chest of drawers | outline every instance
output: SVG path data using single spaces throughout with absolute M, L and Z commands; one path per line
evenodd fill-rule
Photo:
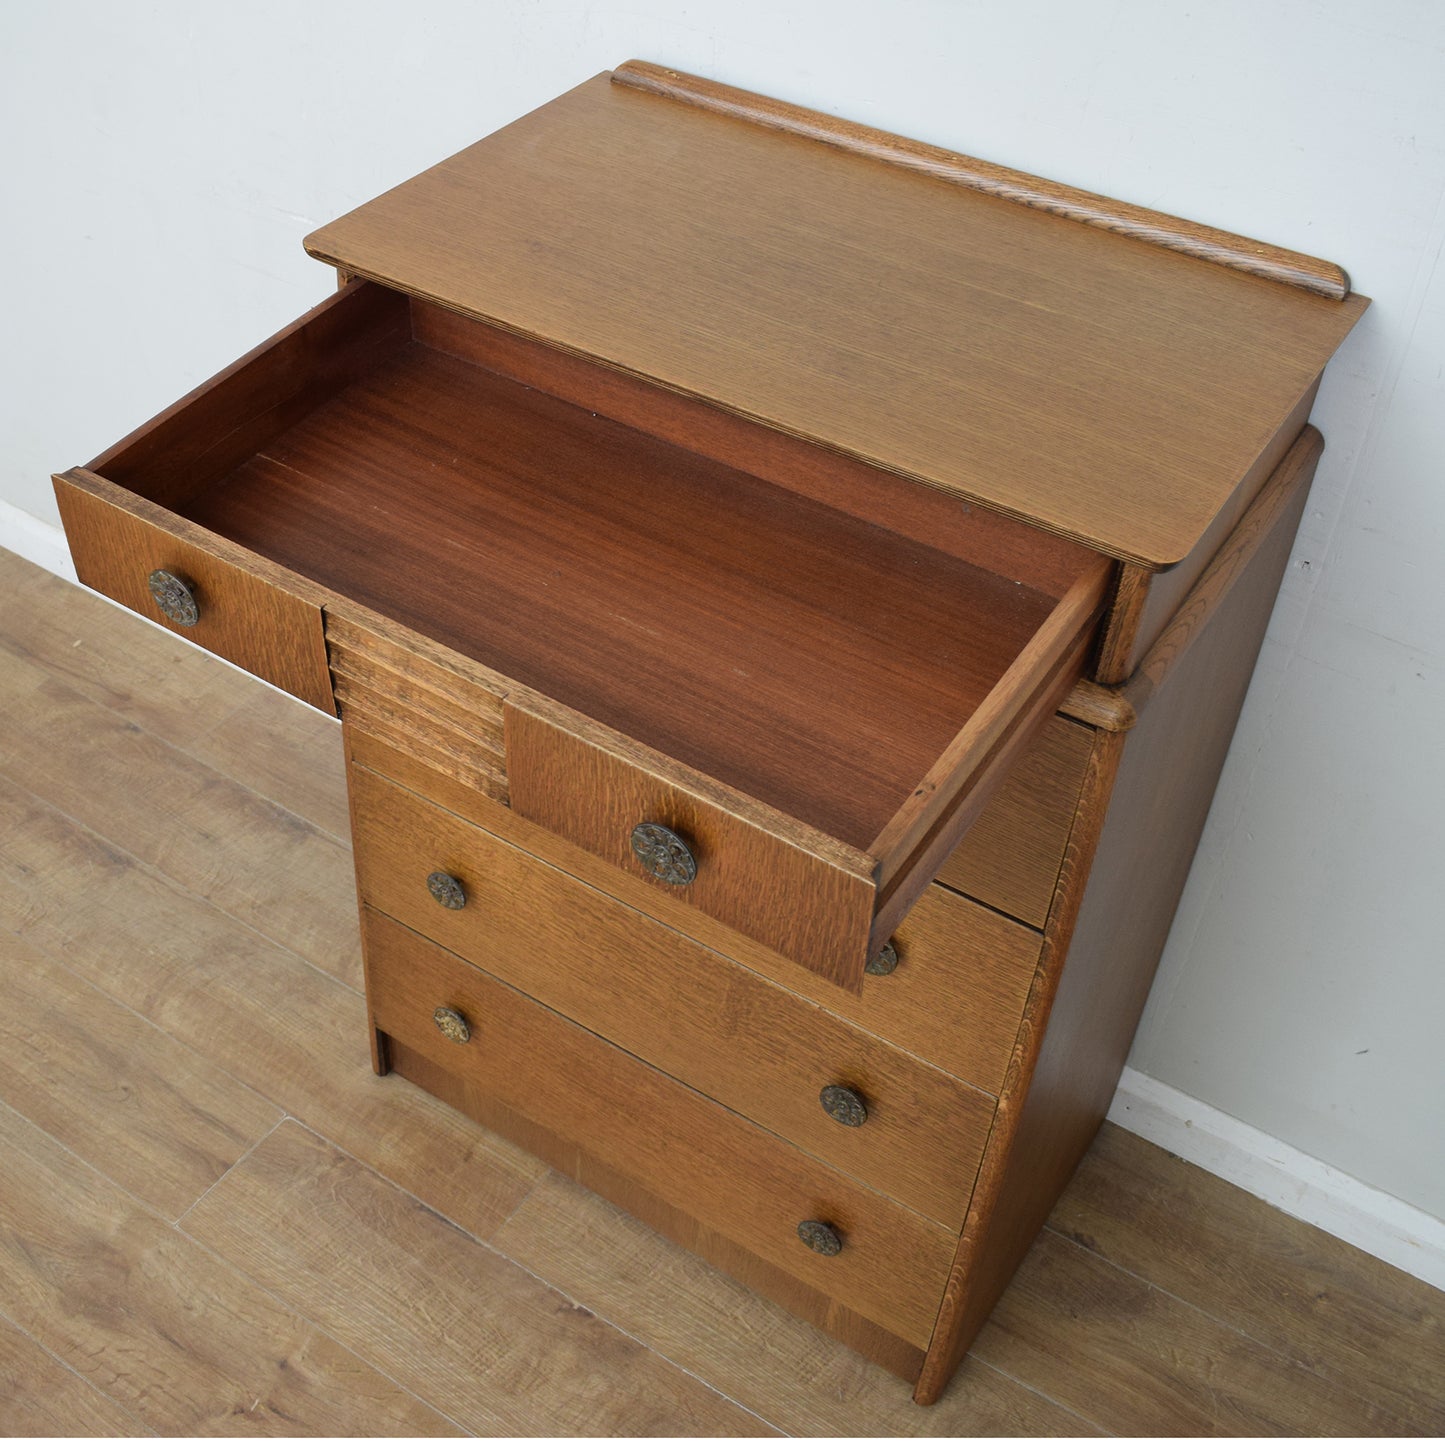
M 343 720 L 375 1064 L 440 1095 L 911 1381 L 921 1403 L 941 1391 L 1098 1127 L 1118 1077 L 1197 841 L 1322 443 L 1306 422 L 1321 370 L 1364 306 L 1338 268 L 636 62 L 585 85 L 311 237 L 307 247 L 341 275 L 336 295 L 88 466 L 55 479 L 81 580 Z

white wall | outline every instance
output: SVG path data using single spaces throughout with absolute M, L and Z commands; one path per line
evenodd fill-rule
M 1376 304 L 1331 369 L 1315 415 L 1330 444 L 1249 703 L 1132 1061 L 1138 1069 L 1444 1219 L 1445 989 L 1445 604 L 1439 572 L 1445 556 L 1445 273 L 1437 265 L 1445 228 L 1445 6 L 1426 0 L 1007 2 L 734 0 L 708 8 L 675 0 L 440 0 L 217 4 L 8 0 L 0 9 L 0 105 L 3 109 L 5 330 L 0 497 L 53 521 L 48 472 L 85 459 L 327 293 L 331 278 L 300 251 L 305 232 L 601 69 L 636 54 L 1340 261 Z

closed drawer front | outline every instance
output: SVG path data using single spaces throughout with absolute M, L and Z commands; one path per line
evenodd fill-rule
M 584 883 L 363 769 L 350 770 L 361 899 L 589 1029 L 847 1173 L 955 1230 L 962 1225 L 996 1102 L 991 1096 L 900 1050 Z
M 319 596 L 298 579 L 282 579 L 275 570 L 163 509 L 82 469 L 55 478 L 57 497 L 77 575 L 84 584 L 322 710 L 334 712 Z
M 414 754 L 347 725 L 344 735 L 353 774 L 363 768 L 400 782 L 411 793 L 438 800 L 448 811 L 684 934 L 888 1042 L 993 1095 L 1000 1090 L 1043 944 L 1040 934 L 947 888 L 930 887 L 892 934 L 892 972 L 866 975 L 858 995 L 831 986 L 809 969 L 629 875 L 440 772 L 419 763 Z M 363 850 L 358 863 L 367 868 L 372 846 L 384 846 L 390 829 L 383 827 Z M 398 873 L 416 865 L 410 857 L 397 863 Z M 457 865 L 467 862 L 464 848 Z
M 915 1345 L 927 1347 L 958 1234 L 863 1186 L 390 920 L 368 912 L 365 919 L 371 1009 L 377 1027 L 538 1126 L 576 1141 L 578 1148 L 724 1237 Z M 816 1221 L 832 1230 L 843 1247 L 834 1255 L 817 1254 L 799 1239 L 798 1225 Z M 449 1010 L 446 1034 L 433 1019 L 437 1009 Z

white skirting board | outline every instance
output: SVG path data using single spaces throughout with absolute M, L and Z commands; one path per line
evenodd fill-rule
M 1445 1289 L 1445 1223 L 1255 1128 L 1146 1075 L 1126 1067 L 1109 1112 L 1109 1120 L 1238 1187 L 1295 1218 L 1305 1221 L 1440 1289 Z
M 1126 1068 L 1109 1112 L 1110 1120 L 1293 1216 L 1311 1224 L 1440 1289 L 1445 1289 L 1445 1223 L 1169 1086 Z M 62 530 L 0 500 L 0 545 L 73 582 L 76 578 Z
M 0 546 L 72 582 L 77 580 L 64 534 L 61 529 L 0 498 Z

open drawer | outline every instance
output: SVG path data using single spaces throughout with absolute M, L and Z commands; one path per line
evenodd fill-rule
M 489 774 L 516 811 L 667 890 L 845 987 L 860 989 L 866 964 L 935 873 L 1017 755 L 1082 672 L 1106 591 L 1111 564 L 1086 549 L 989 513 L 971 520 L 955 498 L 939 547 L 573 404 L 478 363 L 469 336 L 493 330 L 374 284 L 356 282 L 86 469 L 56 480 L 83 579 L 144 612 L 151 571 L 189 569 L 220 612 L 229 585 L 305 600 L 313 615 L 253 608 L 231 628 L 194 639 L 307 697 L 271 663 L 277 637 L 314 629 L 315 610 L 386 621 L 382 653 L 358 659 L 351 627 L 342 708 L 367 715 L 367 687 L 390 690 L 372 710 L 406 733 L 412 716 L 468 745 L 466 721 L 446 712 L 425 677 L 456 655 L 459 673 L 487 678 L 482 706 L 499 710 L 503 756 Z M 161 534 L 160 550 L 138 551 L 131 531 L 76 530 L 76 497 L 101 493 Z M 168 567 L 167 536 L 225 564 L 213 578 L 191 552 Z

